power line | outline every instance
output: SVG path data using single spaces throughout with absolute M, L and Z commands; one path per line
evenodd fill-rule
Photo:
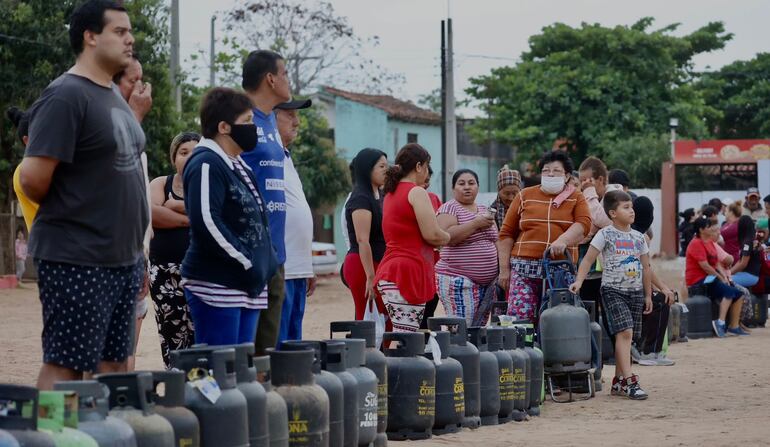
M 17 41 L 27 43 L 44 46 L 52 48 L 55 46 L 47 43 L 32 40 L 20 37 L 8 35 L 0 33 L 0 39 L 4 39 L 13 41 Z

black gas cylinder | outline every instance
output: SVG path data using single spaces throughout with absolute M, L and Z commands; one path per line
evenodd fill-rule
M 425 334 L 427 338 L 433 336 L 440 350 L 440 356 L 437 357 L 435 352 L 426 350 L 425 357 L 434 362 L 436 378 L 435 417 L 432 433 L 436 436 L 460 431 L 465 413 L 465 403 L 462 365 L 456 360 L 448 356 L 450 341 L 450 334 L 446 331 L 436 331 Z
M 487 338 L 487 328 L 483 327 L 473 327 L 468 329 L 468 341 L 479 349 L 480 359 L 480 395 L 481 409 L 480 416 L 482 425 L 497 425 L 499 422 L 499 415 L 501 406 L 500 395 L 500 386 L 498 360 L 495 354 L 489 352 Z M 506 366 L 510 369 L 510 363 Z

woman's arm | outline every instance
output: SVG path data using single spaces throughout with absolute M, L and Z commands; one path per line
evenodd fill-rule
M 505 237 L 505 239 L 499 239 L 497 243 L 497 247 L 499 266 L 498 284 L 504 289 L 508 291 L 511 271 L 510 261 L 511 251 L 515 243 L 514 239 Z
M 715 269 L 706 261 L 698 261 L 698 264 L 703 271 L 709 275 L 712 275 L 718 278 L 723 282 L 727 284 L 728 282 L 724 276 Z
M 189 227 L 189 220 L 187 216 L 174 211 L 167 207 L 163 206 L 165 201 L 165 195 L 164 190 L 167 177 L 157 177 L 150 182 L 150 186 L 152 221 L 152 227 L 157 228 L 166 229 L 170 228 Z
M 359 248 L 359 254 L 363 268 L 366 274 L 366 297 L 368 298 L 373 292 L 375 272 L 372 250 L 369 240 L 371 227 L 372 215 L 371 211 L 364 209 L 357 209 L 352 212 L 351 218 L 353 223 L 356 240 Z
M 415 187 L 410 190 L 408 196 L 408 200 L 414 210 L 421 234 L 424 240 L 431 245 L 436 246 L 442 246 L 447 244 L 450 239 L 450 235 L 439 226 L 434 210 L 427 193 L 422 187 Z
M 732 268 L 730 268 L 731 274 L 734 274 L 743 271 L 747 267 L 750 260 L 750 256 L 743 255 L 737 263 L 732 266 Z
M 581 223 L 575 222 L 560 236 L 550 245 L 550 250 L 552 255 L 561 255 L 565 253 L 567 247 L 575 245 L 582 241 L 585 235 L 585 226 Z
M 448 245 L 453 246 L 461 244 L 469 237 L 477 231 L 487 228 L 494 223 L 494 219 L 490 214 L 486 213 L 479 214 L 472 220 L 463 224 L 458 224 L 457 216 L 450 214 L 446 214 L 442 213 L 437 216 L 437 222 L 442 229 L 449 233 L 450 239 Z

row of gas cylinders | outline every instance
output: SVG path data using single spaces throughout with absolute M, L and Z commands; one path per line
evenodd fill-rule
M 38 392 L 35 388 L 13 385 L 0 385 L 0 446 L 103 446 L 128 447 L 385 446 L 388 440 L 423 439 L 468 428 L 524 420 L 528 415 L 538 415 L 543 393 L 543 354 L 532 345 L 532 327 L 467 327 L 464 318 L 432 318 L 429 322 L 430 332 L 383 334 L 384 350 L 376 349 L 374 323 L 366 321 L 332 322 L 331 333 L 346 333 L 346 338 L 287 342 L 263 357 L 253 357 L 253 345 L 203 346 L 172 352 L 172 371 L 122 373 L 97 375 L 95 380 L 59 382 L 53 391 Z

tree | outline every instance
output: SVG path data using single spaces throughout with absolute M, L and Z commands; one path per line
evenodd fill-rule
M 329 135 L 328 124 L 316 109 L 308 108 L 300 111 L 300 130 L 298 138 L 291 147 L 293 161 L 303 184 L 303 189 L 309 204 L 313 208 L 335 203 L 349 191 L 351 186 L 349 170 L 344 158 L 337 152 Z
M 609 142 L 601 143 L 604 156 L 603 160 L 610 169 L 615 168 L 622 168 L 628 173 L 631 180 L 632 188 L 660 188 L 661 176 L 661 164 L 670 158 L 670 144 L 669 137 L 665 134 L 643 134 Z
M 419 96 L 418 99 L 417 104 L 422 107 L 437 113 L 441 113 L 442 109 L 442 105 L 441 88 L 436 88 L 430 92 Z
M 728 139 L 737 138 L 770 138 L 770 53 L 761 53 L 749 61 L 737 61 L 723 67 L 716 72 L 704 74 L 697 86 L 701 91 L 707 105 L 718 112 L 707 117 L 707 124 L 709 129 L 716 137 Z
M 477 101 L 487 117 L 478 120 L 473 132 L 477 139 L 485 139 L 488 131 L 491 138 L 520 147 L 519 153 L 530 157 L 552 147 L 556 140 L 573 152 L 576 159 L 581 160 L 590 152 L 604 157 L 606 142 L 623 140 L 640 135 L 656 135 L 666 131 L 669 117 L 678 117 L 680 135 L 698 137 L 708 133 L 701 117 L 713 112 L 705 103 L 700 93 L 693 86 L 692 58 L 698 54 L 722 48 L 731 37 L 720 22 L 711 23 L 682 38 L 671 35 L 678 25 L 672 25 L 650 32 L 653 19 L 645 18 L 630 26 L 604 27 L 598 24 L 583 24 L 578 29 L 559 23 L 544 28 L 542 33 L 531 37 L 529 51 L 523 53 L 519 65 L 494 69 L 490 74 L 473 79 L 467 93 Z
M 225 14 L 225 29 L 227 33 L 222 42 L 229 47 L 227 51 L 216 56 L 216 63 L 227 84 L 240 84 L 241 62 L 250 50 L 265 49 L 276 51 L 286 58 L 293 92 L 297 94 L 307 94 L 326 84 L 342 88 L 353 88 L 372 93 L 392 93 L 392 87 L 404 81 L 402 76 L 389 72 L 362 53 L 365 47 L 379 45 L 376 35 L 366 39 L 357 36 L 345 17 L 339 16 L 329 1 L 305 2 L 297 0 L 268 0 L 248 1 L 244 0 Z

